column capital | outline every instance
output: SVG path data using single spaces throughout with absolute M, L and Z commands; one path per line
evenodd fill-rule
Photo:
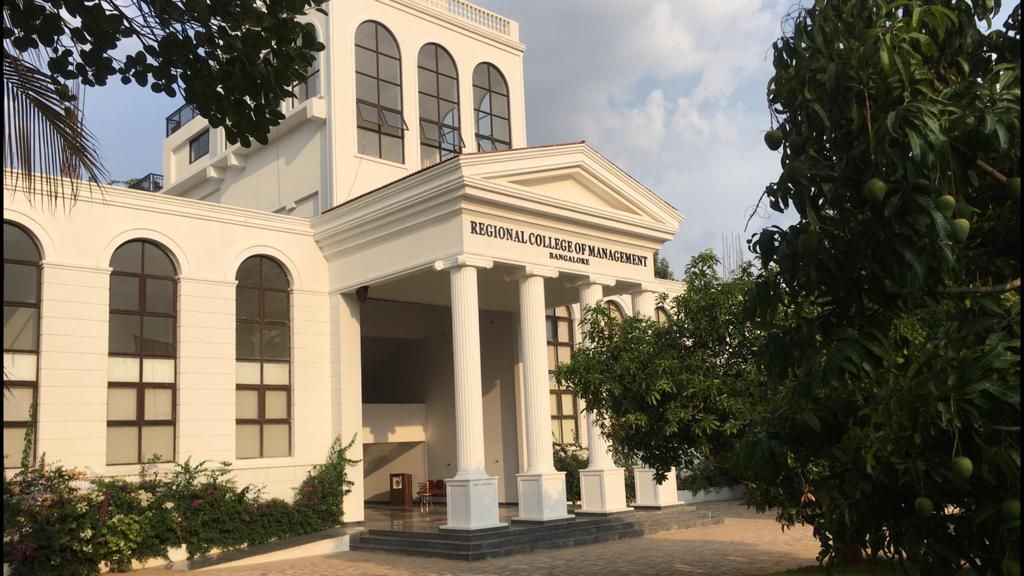
M 435 270 L 440 271 L 470 266 L 469 267 L 488 269 L 492 268 L 494 264 L 493 260 L 485 257 L 465 254 L 442 260 L 435 261 L 433 266 Z
M 570 287 L 582 287 L 592 285 L 599 285 L 605 287 L 613 287 L 616 283 L 616 279 L 610 277 L 594 275 L 588 275 L 579 279 L 571 281 L 567 284 Z
M 519 270 L 505 276 L 506 281 L 517 280 L 530 277 L 555 278 L 559 276 L 559 271 L 553 268 L 530 265 L 525 265 Z
M 658 294 L 659 292 L 656 288 L 649 284 L 645 283 L 641 283 L 628 291 L 628 295 L 654 294 Z

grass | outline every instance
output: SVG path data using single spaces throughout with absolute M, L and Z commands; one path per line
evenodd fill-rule
M 816 576 L 820 575 L 837 576 L 914 576 L 918 573 L 909 567 L 905 573 L 899 564 L 885 563 L 846 568 L 837 568 L 830 572 L 824 567 L 814 566 L 772 573 L 765 576 Z M 963 570 L 964 576 L 974 574 L 969 570 Z

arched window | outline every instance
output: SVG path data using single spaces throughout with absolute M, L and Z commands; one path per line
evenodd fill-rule
M 35 429 L 33 410 L 37 396 L 37 377 L 40 307 L 40 251 L 32 236 L 18 225 L 5 221 L 3 244 L 4 274 L 3 286 L 4 296 L 4 423 L 3 428 L 4 468 L 18 467 L 25 447 L 25 436 L 29 428 Z M 34 458 L 34 444 L 28 449 Z
M 479 151 L 505 150 L 511 148 L 509 100 L 508 86 L 504 77 L 496 67 L 489 63 L 481 63 L 474 68 L 473 79 L 474 107 L 476 119 L 476 137 Z
M 426 44 L 421 49 L 418 57 L 419 107 L 421 138 L 421 164 L 425 167 L 459 154 L 464 146 L 460 133 L 460 124 L 457 69 L 449 51 L 436 44 Z
M 369 21 L 361 23 L 356 32 L 356 97 L 358 142 L 357 149 L 358 153 L 400 163 L 404 163 L 404 131 L 407 127 L 402 114 L 402 99 L 400 55 L 397 42 L 389 30 L 378 22 Z
M 558 365 L 569 360 L 574 346 L 574 335 L 572 314 L 568 305 L 548 310 L 547 317 L 547 341 L 552 427 L 553 438 L 556 443 L 573 443 L 578 439 L 577 426 L 578 403 L 574 394 L 559 384 L 555 379 L 553 374 Z
M 291 358 L 290 335 L 290 282 L 282 266 L 273 259 L 263 256 L 254 256 L 245 260 L 239 267 L 236 276 L 236 458 L 255 458 L 282 457 L 291 455 L 290 432 L 291 394 L 290 363 Z
M 666 308 L 662 306 L 658 306 L 655 310 L 655 318 L 658 323 L 664 324 L 668 323 L 669 319 L 669 314 Z
M 293 107 L 298 104 L 303 102 L 310 98 L 320 96 L 321 92 L 320 53 L 314 53 L 314 59 L 307 70 L 306 78 L 291 88 L 296 97 L 293 101 Z
M 159 461 L 173 461 L 175 456 L 176 356 L 176 266 L 163 248 L 149 241 L 135 240 L 124 244 L 115 251 L 111 259 L 107 423 L 107 465 L 144 463 L 157 454 Z

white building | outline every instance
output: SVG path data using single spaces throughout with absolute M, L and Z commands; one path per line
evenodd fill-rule
M 311 17 L 327 46 L 266 146 L 228 146 L 222 132 L 182 108 L 168 119 L 162 193 L 112 188 L 84 193 L 70 212 L 30 203 L 11 174 L 4 174 L 4 366 L 13 394 L 4 401 L 5 467 L 16 466 L 34 400 L 36 454 L 101 475 L 131 474 L 154 453 L 164 461 L 232 461 L 237 481 L 265 485 L 270 495 L 287 497 L 313 464 L 323 460 L 334 437 L 355 438 L 356 488 L 345 504 L 346 521 L 362 520 L 364 500 L 387 499 L 389 472 L 411 472 L 414 482 L 447 478 L 449 526 L 474 530 L 497 524 L 497 504 L 517 502 L 524 519 L 547 520 L 566 516 L 564 476 L 552 467 L 552 442 L 578 438 L 591 449 L 591 466 L 583 473 L 584 511 L 613 511 L 626 507 L 623 478 L 573 396 L 549 381 L 549 371 L 579 340 L 580 307 L 609 301 L 623 313 L 655 315 L 655 293 L 676 291 L 680 285 L 654 279 L 653 253 L 675 235 L 682 218 L 677 211 L 584 143 L 527 147 L 521 43 L 517 23 L 460 0 L 352 0 Z M 656 489 L 644 475 L 638 497 L 644 505 L 674 501 L 674 485 Z

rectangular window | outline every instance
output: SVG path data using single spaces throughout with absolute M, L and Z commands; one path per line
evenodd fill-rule
M 204 132 L 192 139 L 189 143 L 189 152 L 190 164 L 209 153 L 209 130 L 205 130 Z

